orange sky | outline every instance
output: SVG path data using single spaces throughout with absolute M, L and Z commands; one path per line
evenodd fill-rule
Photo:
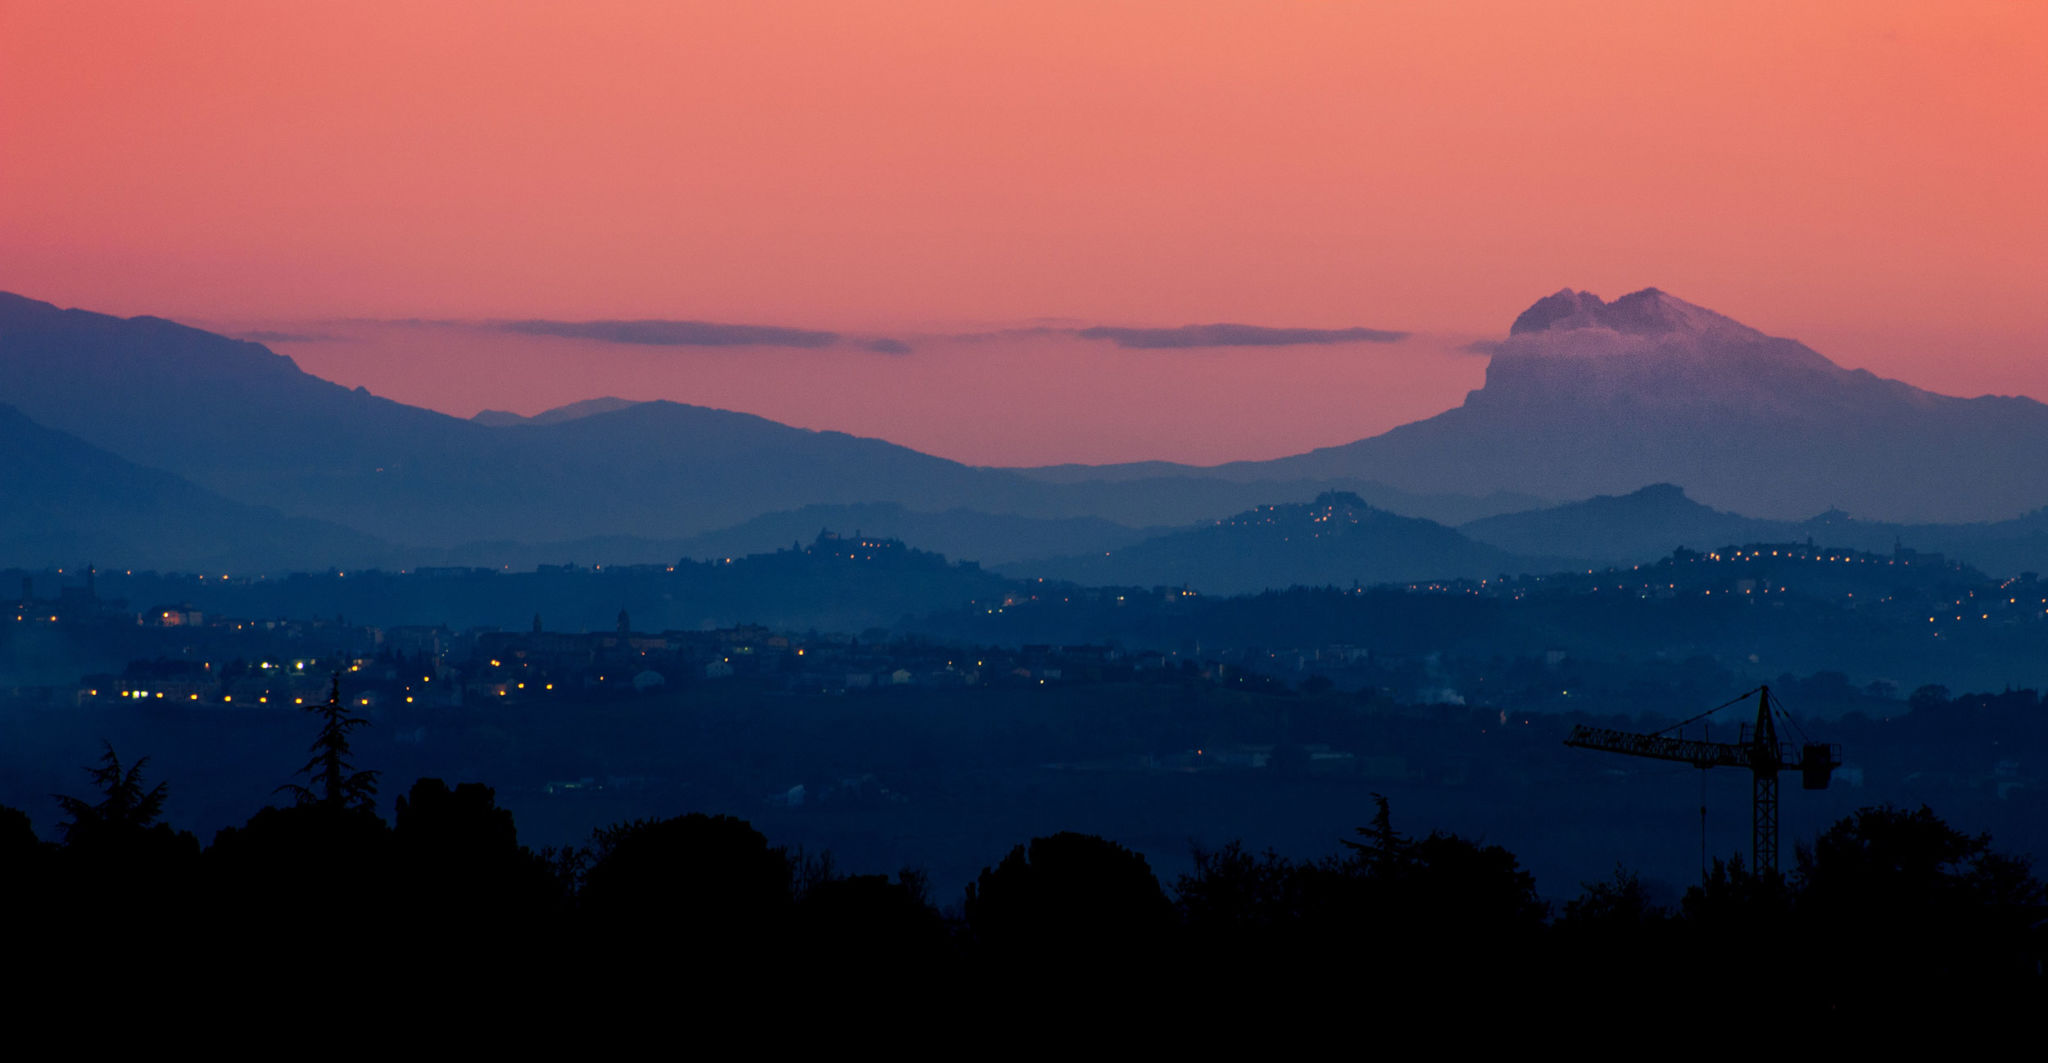
M 1480 365 L 1445 352 L 1462 338 L 1498 332 L 1532 299 L 1568 284 L 1611 296 L 1652 284 L 1852 364 L 1952 393 L 2048 393 L 2048 5 L 2026 2 L 1698 3 L 1050 3 L 132 3 L 0 1 L 0 289 L 93 309 L 234 324 L 369 318 L 684 318 L 855 330 L 948 330 L 1052 316 L 1112 325 L 1231 321 L 1324 328 L 1360 325 L 1429 333 L 1410 344 L 1157 353 L 1052 344 L 985 357 L 924 347 L 881 368 L 865 353 L 665 351 L 659 373 L 632 369 L 650 353 L 551 341 L 280 345 L 324 375 L 465 414 L 491 404 L 536 408 L 623 387 L 866 432 L 977 461 L 1263 456 L 1305 440 L 1334 444 L 1456 402 Z M 998 426 L 960 414 L 994 396 L 1029 402 Z M 1164 393 L 1181 416 L 1127 421 L 1132 405 Z

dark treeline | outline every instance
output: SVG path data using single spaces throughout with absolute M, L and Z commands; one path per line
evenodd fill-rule
M 0 808 L 0 909 L 13 914 L 16 961 L 85 979 L 141 957 L 247 972 L 312 970 L 339 983 L 435 978 L 459 993 L 513 985 L 643 986 L 647 976 L 705 979 L 743 993 L 777 979 L 788 989 L 887 985 L 958 994 L 968 985 L 1129 984 L 1191 1003 L 1222 994 L 1371 987 L 1386 1001 L 1444 1014 L 1580 1004 L 1660 1005 L 1701 987 L 1735 987 L 1760 978 L 1796 987 L 1801 1005 L 1835 1014 L 1873 1012 L 1933 995 L 1987 1003 L 2042 989 L 2044 888 L 2025 863 L 1921 810 L 1866 807 L 1799 847 L 1789 875 L 1759 875 L 1726 860 L 1667 910 L 1624 868 L 1553 909 L 1511 851 L 1446 833 L 1404 834 L 1383 797 L 1374 818 L 1319 859 L 1295 860 L 1234 845 L 1202 852 L 1169 889 L 1140 854 L 1097 836 L 1066 832 L 1032 839 L 991 862 L 957 903 L 932 896 L 921 874 L 841 874 L 828 857 L 778 847 L 742 819 L 698 814 L 628 822 L 597 830 L 586 846 L 536 852 L 520 844 L 512 816 L 485 785 L 422 778 L 396 799 L 391 821 L 378 815 L 377 776 L 350 763 L 349 734 L 363 724 L 336 700 L 320 708 L 316 742 L 281 802 L 205 845 L 161 821 L 166 786 L 110 748 L 78 794 L 56 797 L 65 815 L 57 842 L 38 840 L 22 811 Z

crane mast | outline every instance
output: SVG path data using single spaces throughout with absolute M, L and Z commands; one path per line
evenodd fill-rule
M 1839 745 L 1806 742 L 1794 753 L 1790 746 L 1780 743 L 1773 718 L 1770 690 L 1765 685 L 1757 690 L 1757 716 L 1753 725 L 1744 725 L 1736 743 L 1686 739 L 1659 732 L 1645 734 L 1577 725 L 1564 742 L 1569 746 L 1690 764 L 1696 768 L 1731 767 L 1748 768 L 1752 773 L 1752 866 L 1758 873 L 1778 871 L 1779 802 L 1778 781 L 1779 772 L 1800 771 L 1804 790 L 1827 789 L 1833 770 L 1841 765 Z

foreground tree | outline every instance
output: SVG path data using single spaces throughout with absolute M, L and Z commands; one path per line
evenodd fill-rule
M 423 778 L 396 801 L 392 838 L 395 882 L 405 896 L 402 921 L 414 925 L 416 935 L 474 950 L 505 941 L 504 927 L 562 914 L 570 891 L 545 858 L 519 844 L 513 813 L 497 805 L 493 788 L 477 783 L 461 783 L 452 788 L 439 778 Z
M 377 771 L 357 771 L 350 760 L 350 733 L 369 722 L 349 712 L 341 699 L 338 674 L 333 677 L 329 698 L 326 702 L 305 708 L 321 718 L 321 727 L 311 748 L 312 756 L 298 773 L 309 777 L 319 790 L 296 784 L 285 784 L 278 791 L 292 793 L 300 805 L 318 805 L 329 810 L 370 808 L 375 804 Z
M 97 800 L 65 795 L 53 795 L 69 819 L 58 826 L 65 845 L 78 845 L 113 839 L 136 838 L 158 824 L 168 786 L 163 783 L 144 789 L 141 770 L 148 762 L 147 756 L 124 768 L 111 744 L 107 743 L 98 767 L 86 769 L 99 791 Z
M 1797 910 L 1802 927 L 1816 939 L 1816 954 L 1827 956 L 1843 978 L 1862 982 L 1888 970 L 1928 982 L 1965 983 L 2039 972 L 2041 924 L 2048 911 L 2048 893 L 2025 859 L 1994 851 L 1989 835 L 1961 833 L 1924 806 L 1914 812 L 1883 805 L 1861 809 L 1797 850 Z
M 58 919 L 36 921 L 50 942 L 77 956 L 104 944 L 161 941 L 177 936 L 185 926 L 174 915 L 186 907 L 200 850 L 196 837 L 160 821 L 168 790 L 166 784 L 147 785 L 142 776 L 148 757 L 125 766 L 109 743 L 98 766 L 86 769 L 99 792 L 93 797 L 53 795 L 68 818 L 58 825 L 62 843 L 49 860 L 38 861 L 49 874 L 40 886 Z
M 600 830 L 594 835 L 592 859 L 578 898 L 600 949 L 646 945 L 662 948 L 685 947 L 702 958 L 729 964 L 767 964 L 787 931 L 794 899 L 794 867 L 785 849 L 770 846 L 764 836 L 743 819 L 695 813 L 663 820 L 639 820 Z
M 967 890 L 963 911 L 974 941 L 986 958 L 1026 971 L 1051 963 L 1067 966 L 1080 956 L 1124 963 L 1154 958 L 1174 927 L 1173 909 L 1143 855 L 1096 836 L 1063 831 L 1016 847 L 996 867 L 984 869 Z M 1095 973 L 1111 973 L 1115 968 L 1102 968 Z
M 222 923 L 242 936 L 239 946 L 259 956 L 285 957 L 293 942 L 272 932 L 275 926 L 309 922 L 320 927 L 318 946 L 322 963 L 333 972 L 366 971 L 368 948 L 397 928 L 396 915 L 402 905 L 393 885 L 390 831 L 374 810 L 377 772 L 356 770 L 351 761 L 351 734 L 368 722 L 346 711 L 335 676 L 326 703 L 306 707 L 322 721 L 307 763 L 298 770 L 312 785 L 287 784 L 276 789 L 295 797 L 292 807 L 260 809 L 243 827 L 221 830 L 206 855 L 214 885 L 210 898 L 218 905 Z

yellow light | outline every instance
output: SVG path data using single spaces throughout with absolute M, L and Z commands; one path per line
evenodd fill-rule
M 303 698 L 295 698 L 294 703 L 298 705 L 303 705 Z
M 267 696 L 259 696 L 259 704 L 267 704 Z
M 232 702 L 232 695 L 227 695 L 223 697 L 223 702 L 230 703 Z
M 407 704 L 413 703 L 414 699 L 412 696 L 407 696 L 405 700 Z
M 189 695 L 189 700 L 194 701 L 198 701 L 200 696 L 196 693 Z

